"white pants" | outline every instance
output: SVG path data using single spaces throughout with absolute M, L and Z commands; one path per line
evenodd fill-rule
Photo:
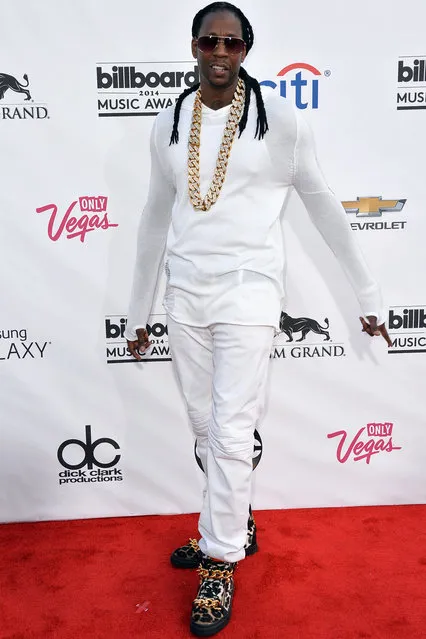
M 199 520 L 200 548 L 208 556 L 231 562 L 239 561 L 245 557 L 244 545 L 246 541 L 248 513 L 251 494 L 252 461 L 254 442 L 254 431 L 264 407 L 267 374 L 274 329 L 270 326 L 250 326 L 223 324 L 214 324 L 205 329 L 177 323 L 169 316 L 168 321 L 169 342 L 175 367 L 184 397 L 190 422 L 197 441 L 197 449 L 207 476 L 207 485 Z

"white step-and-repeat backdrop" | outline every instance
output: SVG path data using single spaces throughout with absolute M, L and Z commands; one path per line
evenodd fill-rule
M 160 292 L 149 327 L 155 345 L 143 364 L 131 362 L 123 337 L 135 252 L 136 229 L 146 195 L 150 169 L 148 141 L 155 114 L 195 80 L 196 68 L 190 54 L 190 26 L 200 3 L 83 0 L 2 2 L 0 29 L 0 271 L 1 293 L 0 320 L 0 521 L 13 521 L 198 511 L 203 476 L 195 462 L 192 439 L 173 374 Z M 402 5 L 362 0 L 348 5 L 334 0 L 295 2 L 241 0 L 240 6 L 253 24 L 256 45 L 246 61 L 247 71 L 301 108 L 315 131 L 319 158 L 329 183 L 344 204 L 352 229 L 383 289 L 393 347 L 388 351 L 384 340 L 361 335 L 358 303 L 336 260 L 310 222 L 296 194 L 291 197 L 286 223 L 288 262 L 288 312 L 291 318 L 306 317 L 306 332 L 283 332 L 276 338 L 271 361 L 268 412 L 260 430 L 264 453 L 254 475 L 254 507 L 268 508 L 426 502 L 426 429 L 424 380 L 426 372 L 426 294 L 424 256 L 426 229 L 426 183 L 423 172 L 426 143 L 426 55 L 424 33 L 426 10 L 423 0 L 408 0 Z

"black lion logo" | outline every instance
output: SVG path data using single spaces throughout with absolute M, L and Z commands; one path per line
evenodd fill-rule
M 27 101 L 32 99 L 30 93 L 26 88 L 29 84 L 28 76 L 25 73 L 23 77 L 27 84 L 25 85 L 21 84 L 16 78 L 8 74 L 0 73 L 0 100 L 4 98 L 4 95 L 7 90 L 10 89 L 15 92 L 20 93 L 24 93 L 27 97 L 24 99 Z
M 314 319 L 304 317 L 300 318 L 292 318 L 286 313 L 282 311 L 280 318 L 279 326 L 281 331 L 285 333 L 289 339 L 286 341 L 291 342 L 293 341 L 293 333 L 301 332 L 302 334 L 300 338 L 295 341 L 299 342 L 305 339 L 306 335 L 311 331 L 317 334 L 322 334 L 326 336 L 325 341 L 330 341 L 330 336 L 327 330 L 329 326 L 329 322 L 327 318 L 324 319 L 325 324 L 324 328 Z

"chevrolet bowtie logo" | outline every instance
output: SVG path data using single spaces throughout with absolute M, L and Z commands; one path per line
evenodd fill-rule
M 343 201 L 342 204 L 347 213 L 356 213 L 357 217 L 380 217 L 383 212 L 396 211 L 401 211 L 406 203 L 406 199 L 384 200 L 379 196 L 377 197 L 358 197 L 356 201 Z

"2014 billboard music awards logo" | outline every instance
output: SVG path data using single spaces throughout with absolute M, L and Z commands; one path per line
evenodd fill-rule
M 426 109 L 426 56 L 400 56 L 398 61 L 397 72 L 397 110 L 419 110 Z
M 198 66 L 193 62 L 170 62 L 138 62 L 116 63 L 98 63 L 96 69 L 99 117 L 148 116 L 155 116 L 162 110 L 175 104 L 176 100 L 183 91 L 199 82 L 199 75 Z
M 388 327 L 388 331 L 392 341 L 392 347 L 388 351 L 389 354 L 403 354 L 426 353 L 426 306 L 393 306 L 389 308 Z
M 26 328 L 20 328 L 18 329 L 0 329 L 0 361 L 27 360 L 40 359 L 44 359 L 48 353 L 51 341 L 40 341 L 30 340 L 28 336 L 28 332 Z
M 338 438 L 338 442 L 336 452 L 337 461 L 343 464 L 349 461 L 364 461 L 369 465 L 373 456 L 386 452 L 387 454 L 403 448 L 400 446 L 395 446 L 392 438 L 393 434 L 394 424 L 390 422 L 377 423 L 375 422 L 360 428 L 352 438 L 346 430 L 340 430 L 327 435 L 328 439 Z
M 127 341 L 124 335 L 127 319 L 125 315 L 107 315 L 105 319 L 106 355 L 107 364 L 120 363 L 137 362 L 130 352 L 127 347 Z M 152 345 L 144 353 L 140 352 L 143 362 L 165 361 L 171 361 L 171 357 L 168 340 L 168 334 L 166 314 L 152 314 L 146 327 Z
M 111 223 L 108 217 L 107 207 L 108 197 L 104 196 L 82 196 L 72 202 L 62 213 L 58 213 L 58 206 L 53 203 L 37 208 L 36 211 L 39 214 L 48 213 L 49 219 L 47 228 L 48 236 L 52 241 L 57 241 L 62 238 L 69 239 L 78 238 L 83 244 L 88 233 L 99 230 L 106 230 L 113 227 L 118 227 L 118 223 Z M 76 207 L 78 203 L 80 215 L 77 212 Z
M 371 197 L 358 197 L 352 201 L 342 201 L 343 206 L 347 214 L 355 214 L 357 221 L 350 222 L 352 230 L 404 230 L 407 224 L 406 220 L 398 220 L 392 219 L 395 213 L 402 211 L 406 203 L 407 199 L 383 199 L 381 195 Z M 385 213 L 385 219 L 381 218 Z
M 282 311 L 279 324 L 280 330 L 279 334 L 275 337 L 270 357 L 273 359 L 282 359 L 290 357 L 295 359 L 314 358 L 328 358 L 341 357 L 346 355 L 344 345 L 340 343 L 333 342 L 330 333 L 330 327 L 328 318 L 324 318 L 321 323 L 315 319 L 307 317 L 293 317 Z
M 331 71 L 327 69 L 322 75 L 320 70 L 310 64 L 298 62 L 286 66 L 279 71 L 275 80 L 262 80 L 259 85 L 267 86 L 278 91 L 281 96 L 293 100 L 297 108 L 302 110 L 308 108 L 315 109 L 319 109 L 319 76 L 330 77 Z
M 34 102 L 30 89 L 30 81 L 27 74 L 23 74 L 22 77 L 0 72 L 0 120 L 41 120 L 49 118 L 48 108 L 45 103 Z
M 117 453 L 120 449 L 119 445 L 114 439 L 107 437 L 100 437 L 93 442 L 91 425 L 85 425 L 85 440 L 70 438 L 61 443 L 57 451 L 57 458 L 64 470 L 58 473 L 59 485 L 89 483 L 112 482 L 124 480 L 122 470 L 116 467 L 121 458 L 121 454 Z

